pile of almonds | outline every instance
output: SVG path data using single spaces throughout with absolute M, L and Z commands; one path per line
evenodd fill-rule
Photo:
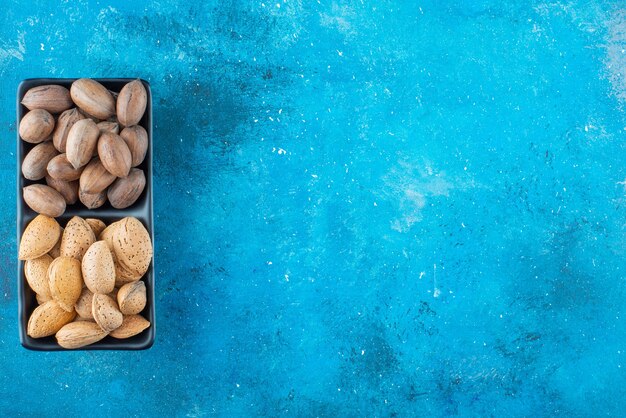
M 152 259 L 153 249 L 149 233 L 138 219 L 130 216 L 108 225 L 97 219 L 70 218 L 64 230 L 55 219 L 44 215 L 37 215 L 26 227 L 19 246 L 19 260 L 25 260 L 24 271 L 28 284 L 35 293 L 39 305 L 31 314 L 27 327 L 27 334 L 35 339 L 55 335 L 60 346 L 70 349 L 79 348 L 99 341 L 108 335 L 117 339 L 129 338 L 142 332 L 151 325 L 141 314 L 147 303 L 146 285 L 141 279 L 146 274 Z
M 43 85 L 29 89 L 25 94 L 21 103 L 29 110 L 20 121 L 19 134 L 22 140 L 36 145 L 29 151 L 22 163 L 23 178 L 34 181 L 45 179 L 46 184 L 33 184 L 23 188 L 23 197 L 27 205 L 36 212 L 52 217 L 58 217 L 64 213 L 67 205 L 72 205 L 79 200 L 89 209 L 100 207 L 108 200 L 115 209 L 122 209 L 130 206 L 141 196 L 147 181 L 143 170 L 137 168 L 144 160 L 148 147 L 148 133 L 139 123 L 144 115 L 147 104 L 147 92 L 141 80 L 135 80 L 125 85 L 118 94 L 109 90 L 95 80 L 83 78 L 73 82 L 69 90 L 61 85 Z

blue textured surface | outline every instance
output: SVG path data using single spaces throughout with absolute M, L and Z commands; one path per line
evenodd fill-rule
M 101 414 L 132 416 L 448 416 L 621 416 L 626 407 L 625 183 L 626 13 L 616 1 L 508 2 L 495 1 L 305 2 L 295 0 L 198 2 L 66 1 L 61 8 L 48 1 L 20 2 L 7 0 L 0 15 L 1 154 L 0 249 L 0 412 L 9 416 L 64 412 L 66 416 L 84 416 L 97 407 Z M 20 348 L 17 335 L 14 155 L 14 92 L 21 78 L 141 76 L 151 82 L 154 98 L 157 337 L 154 347 L 146 352 L 37 353 Z

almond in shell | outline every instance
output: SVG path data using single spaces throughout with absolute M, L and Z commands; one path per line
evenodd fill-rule
M 109 332 L 114 330 L 122 324 L 123 316 L 119 309 L 115 300 L 108 296 L 103 294 L 94 294 L 92 306 L 92 314 L 97 324 L 105 331 Z
M 65 111 L 59 116 L 53 135 L 53 143 L 55 147 L 59 152 L 64 153 L 66 152 L 66 145 L 68 134 L 72 127 L 76 122 L 85 118 L 85 115 L 80 112 L 76 107 Z
M 94 158 L 85 168 L 80 177 L 80 189 L 87 193 L 99 193 L 103 191 L 116 180 L 116 176 L 112 174 L 106 169 L 98 158 Z
M 132 157 L 129 149 L 125 141 L 118 135 L 108 132 L 103 132 L 98 141 L 98 155 L 103 165 L 109 172 L 117 177 L 126 177 L 131 169 Z
M 152 260 L 153 250 L 150 234 L 139 220 L 133 217 L 126 217 L 120 221 L 120 226 L 114 232 L 113 245 L 113 249 L 118 262 L 121 266 L 141 277 L 145 274 Z
M 86 287 L 84 287 L 78 300 L 75 305 L 75 309 L 80 318 L 89 319 L 93 319 L 92 308 L 93 297 L 93 293 Z
M 70 130 L 67 138 L 66 149 L 66 157 L 75 169 L 77 169 L 87 164 L 91 159 L 97 144 L 100 133 L 98 126 L 90 119 L 82 119 L 75 123 Z
M 58 180 L 51 177 L 48 174 L 45 178 L 46 184 L 54 189 L 62 195 L 67 205 L 71 205 L 75 203 L 78 199 L 78 189 L 79 185 L 78 181 L 70 181 Z
M 88 289 L 94 293 L 107 294 L 113 291 L 115 284 L 115 268 L 110 249 L 105 241 L 97 241 L 91 245 L 85 254 L 82 260 L 82 270 L 84 282 Z
M 36 300 L 38 305 L 40 305 L 48 301 L 52 300 L 52 297 L 50 296 L 43 296 L 39 294 L 36 294 Z
M 87 321 L 77 321 L 64 325 L 56 334 L 56 338 L 59 345 L 64 348 L 69 349 L 77 349 L 97 342 L 106 337 L 107 332 L 102 330 L 95 322 Z
M 62 257 L 72 257 L 80 261 L 88 249 L 96 240 L 96 238 L 90 226 L 82 217 L 74 216 L 67 224 L 62 236 L 60 252 Z
M 74 168 L 67 158 L 66 154 L 60 154 L 50 160 L 47 167 L 48 174 L 53 178 L 58 180 L 71 181 L 78 180 L 82 173 L 83 167 L 77 168 L 79 169 Z
M 34 310 L 29 319 L 27 327 L 27 335 L 33 338 L 40 338 L 52 335 L 54 334 L 65 325 L 73 320 L 75 316 L 75 312 L 73 310 L 67 311 L 60 306 L 56 301 L 51 300 L 43 303 Z
M 99 237 L 101 233 L 106 227 L 106 225 L 102 220 L 93 218 L 86 218 L 85 220 L 89 225 L 94 233 L 95 237 Z
M 18 255 L 19 260 L 27 260 L 37 258 L 49 252 L 55 245 L 59 239 L 61 234 L 61 228 L 57 221 L 51 217 L 43 215 L 38 215 L 27 225 L 21 238 Z
M 109 334 L 110 336 L 118 339 L 122 339 L 129 338 L 133 336 L 137 335 L 146 329 L 150 326 L 150 322 L 140 315 L 125 315 L 122 322 L 121 326 L 116 329 Z
M 70 108 L 73 104 L 71 99 L 69 90 L 63 86 L 57 85 L 43 85 L 41 86 L 33 87 L 26 92 L 21 102 L 24 106 L 30 110 L 37 109 L 43 109 L 53 114 L 59 113 Z
M 143 170 L 135 168 L 132 168 L 127 177 L 123 178 L 118 178 L 109 188 L 107 192 L 108 199 L 112 206 L 117 209 L 124 209 L 134 204 L 141 195 L 146 185 L 146 179 Z
M 36 293 L 49 300 L 51 297 L 47 272 L 49 267 L 53 260 L 48 254 L 45 254 L 38 258 L 25 261 L 24 268 L 24 273 L 27 281 L 31 289 Z
M 53 260 L 49 267 L 48 272 L 50 291 L 53 299 L 58 302 L 61 307 L 67 311 L 74 311 L 74 306 L 81 294 L 83 283 L 81 273 L 81 262 L 74 258 L 62 256 Z
M 22 173 L 24 177 L 29 180 L 39 180 L 45 177 L 47 173 L 47 166 L 50 160 L 59 154 L 52 143 L 48 141 L 39 144 L 29 151 L 22 164 Z
M 109 91 L 100 83 L 92 79 L 82 78 L 73 82 L 70 91 L 72 100 L 83 110 L 90 115 L 102 120 L 109 119 L 115 112 L 115 100 Z
M 58 239 L 56 243 L 50 251 L 48 251 L 48 255 L 49 255 L 54 259 L 59 257 L 60 255 L 60 248 L 62 235 L 65 229 L 61 227 L 60 230 L 60 234 Z
M 31 143 L 40 143 L 46 140 L 52 133 L 54 129 L 55 123 L 54 117 L 48 112 L 42 109 L 34 109 L 25 114 L 20 122 L 19 127 L 19 136 L 25 141 Z
M 45 215 L 52 217 L 57 217 L 61 215 L 65 212 L 66 204 L 65 200 L 62 195 L 52 188 L 46 185 L 40 184 L 33 184 L 23 188 L 23 197 L 26 204 L 36 212 Z
M 124 315 L 139 314 L 145 307 L 147 302 L 146 287 L 144 281 L 138 281 L 126 284 L 121 287 L 117 295 L 117 299 L 120 310 Z
M 120 123 L 125 126 L 130 126 L 138 124 L 144 114 L 147 104 L 147 93 L 143 83 L 139 80 L 134 80 L 123 87 L 118 96 L 116 109 L 117 111 L 117 117 Z

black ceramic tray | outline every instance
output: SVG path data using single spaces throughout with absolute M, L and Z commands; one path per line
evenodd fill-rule
M 142 222 L 150 234 L 154 245 L 153 211 L 152 196 L 153 185 L 152 178 L 152 102 L 150 86 L 145 80 L 141 80 L 147 90 L 148 100 L 145 113 L 139 124 L 145 128 L 148 134 L 149 144 L 145 160 L 138 168 L 143 169 L 146 177 L 146 185 L 142 196 L 129 208 L 120 210 L 113 208 L 108 202 L 100 208 L 89 210 L 79 202 L 73 205 L 68 205 L 64 214 L 57 219 L 63 228 L 68 220 L 74 216 L 97 218 L 108 224 L 128 216 L 134 216 Z M 96 343 L 80 348 L 84 350 L 137 350 L 146 349 L 152 346 L 155 336 L 154 273 L 154 259 L 144 277 L 147 291 L 147 304 L 142 314 L 152 325 L 139 335 L 126 339 L 115 339 L 109 336 Z M 34 293 L 27 284 L 23 270 L 24 262 L 19 260 L 17 274 L 18 282 L 19 333 L 21 344 L 27 349 L 43 351 L 68 351 L 57 344 L 54 336 L 36 339 L 29 337 L 26 332 L 29 317 L 37 305 Z M 22 178 L 21 167 L 24 157 L 34 146 L 20 139 L 18 132 L 17 137 L 17 238 L 18 246 L 25 227 L 37 214 L 24 203 L 22 196 L 22 188 L 33 183 L 45 183 L 44 180 L 36 182 Z M 17 125 L 27 110 L 20 102 L 28 89 L 41 85 L 52 84 L 62 85 L 69 89 L 74 79 L 59 79 L 37 78 L 21 81 L 17 93 Z M 105 79 L 95 79 L 113 92 L 119 92 L 124 85 L 134 79 L 120 78 L 109 78 Z

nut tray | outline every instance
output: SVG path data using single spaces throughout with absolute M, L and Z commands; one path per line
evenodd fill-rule
M 107 225 L 128 216 L 134 216 L 142 222 L 150 234 L 154 247 L 154 236 L 152 194 L 152 101 L 149 83 L 141 79 L 147 91 L 147 104 L 145 113 L 139 124 L 145 128 L 148 134 L 149 145 L 145 160 L 138 168 L 143 169 L 146 177 L 146 184 L 143 194 L 131 207 L 124 209 L 115 209 L 108 202 L 100 208 L 89 210 L 79 202 L 73 205 L 68 205 L 64 214 L 57 219 L 63 228 L 68 220 L 74 216 L 102 219 Z M 84 350 L 137 350 L 146 349 L 152 346 L 155 336 L 154 275 L 154 257 L 144 279 L 148 297 L 147 304 L 142 314 L 152 324 L 149 328 L 134 337 L 119 340 L 108 336 L 96 343 L 80 348 Z M 35 295 L 26 282 L 24 274 L 24 261 L 18 261 L 18 286 L 19 332 L 21 344 L 27 349 L 43 351 L 76 351 L 63 349 L 58 345 L 54 336 L 36 339 L 29 337 L 26 332 L 29 317 L 37 305 Z M 30 184 L 45 182 L 44 180 L 36 182 L 25 179 L 21 172 L 22 162 L 25 156 L 35 145 L 21 140 L 18 132 L 17 137 L 17 238 L 18 246 L 25 227 L 37 214 L 24 203 L 22 196 L 22 188 Z M 53 84 L 61 85 L 69 89 L 74 79 L 33 78 L 22 81 L 17 89 L 17 125 L 28 110 L 20 103 L 24 95 L 29 89 L 40 85 Z M 95 79 L 108 89 L 117 93 L 127 83 L 135 79 L 126 78 Z

